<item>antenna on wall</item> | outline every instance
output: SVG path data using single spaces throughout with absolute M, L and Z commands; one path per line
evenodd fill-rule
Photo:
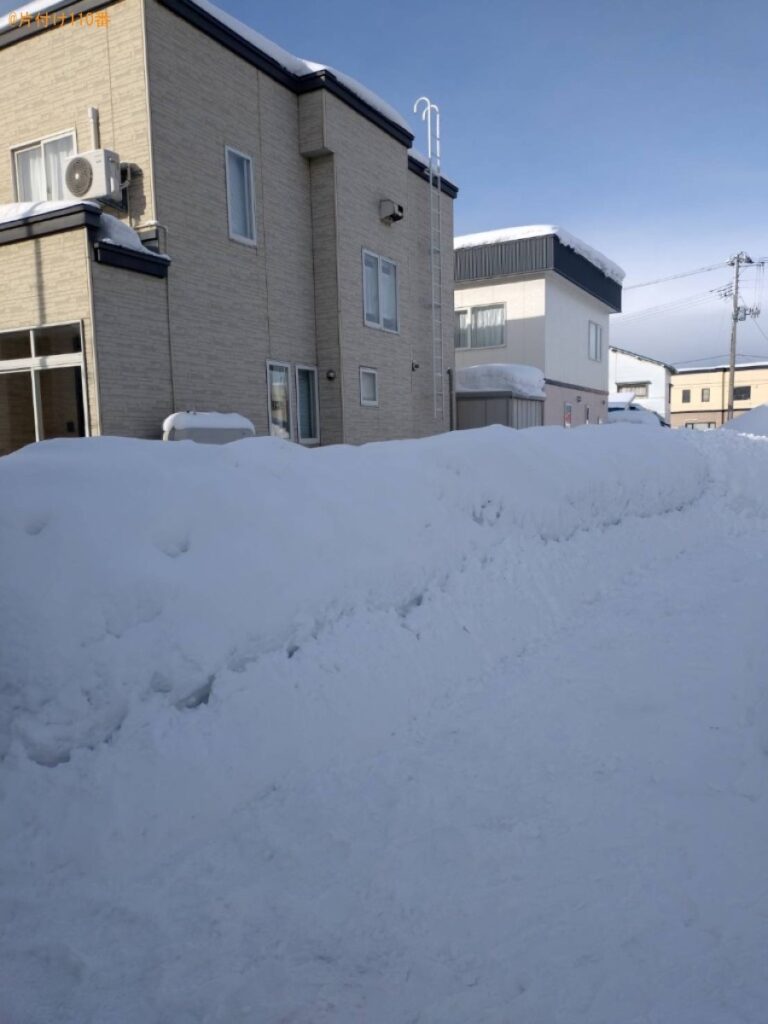
M 440 110 L 427 96 L 422 96 L 414 104 L 413 111 L 421 116 L 427 127 L 427 149 L 430 192 L 430 262 L 432 289 L 431 301 L 432 321 L 432 343 L 434 414 L 436 419 L 444 419 L 443 360 L 443 328 L 442 319 L 443 297 L 441 201 L 440 131 Z

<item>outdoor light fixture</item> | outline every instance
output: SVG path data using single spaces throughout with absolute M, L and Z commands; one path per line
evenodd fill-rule
M 326 373 L 326 380 L 333 382 L 336 378 L 336 373 L 334 369 L 329 369 Z

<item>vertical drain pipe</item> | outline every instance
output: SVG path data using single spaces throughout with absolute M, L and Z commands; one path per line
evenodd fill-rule
M 91 147 L 94 151 L 100 149 L 100 135 L 99 112 L 97 108 L 93 107 L 88 107 L 88 118 L 90 123 L 91 143 Z

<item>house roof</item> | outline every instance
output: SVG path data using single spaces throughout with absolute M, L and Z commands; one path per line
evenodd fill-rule
M 621 285 L 626 275 L 624 270 L 600 252 L 563 228 L 555 225 L 525 225 L 454 237 L 454 250 L 548 236 L 556 236 L 563 245 L 573 250 L 594 265 L 607 277 Z
M 704 373 L 716 371 L 728 371 L 730 367 L 729 361 L 715 363 L 710 363 L 703 365 L 694 366 L 690 365 L 682 366 L 678 366 L 673 369 L 676 374 L 687 374 Z M 739 360 L 738 357 L 735 366 L 735 370 L 762 369 L 768 368 L 768 361 L 764 360 L 758 361 Z
M 633 351 L 624 349 L 614 345 L 610 345 L 610 350 L 625 355 L 661 366 L 675 373 L 675 367 L 671 364 L 665 362 Z
M 297 94 L 323 89 L 329 91 L 405 146 L 410 148 L 415 138 L 407 122 L 395 108 L 354 78 L 330 66 L 297 57 L 207 0 L 158 0 L 162 5 Z M 83 10 L 93 11 L 109 5 L 115 0 L 99 0 L 86 4 L 79 0 L 32 0 L 0 17 L 0 49 L 53 26 L 35 22 L 34 15 L 71 10 L 73 14 Z M 408 156 L 408 168 L 424 178 L 424 165 L 416 153 Z M 443 192 L 454 199 L 459 189 L 447 179 L 443 179 Z M 23 26 L 18 21 L 20 10 L 31 16 L 31 23 Z
M 457 287 L 551 271 L 561 276 L 615 312 L 620 312 L 621 308 L 623 271 L 604 256 L 563 230 L 554 226 L 537 225 L 523 228 L 514 228 L 457 237 L 454 241 L 454 279 Z

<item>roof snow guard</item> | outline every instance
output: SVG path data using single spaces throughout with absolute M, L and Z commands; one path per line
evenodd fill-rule
M 615 312 L 621 312 L 623 270 L 603 255 L 563 229 L 555 226 L 542 225 L 530 227 L 516 228 L 457 237 L 454 241 L 455 255 L 455 284 L 548 271 L 554 271 L 602 302 Z

